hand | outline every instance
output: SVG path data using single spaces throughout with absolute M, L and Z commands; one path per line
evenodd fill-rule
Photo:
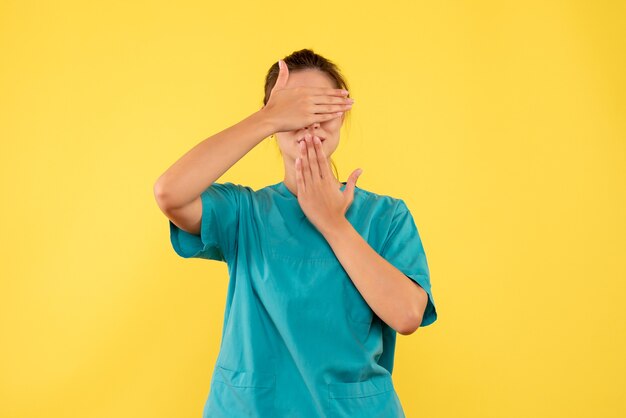
M 300 142 L 300 156 L 295 160 L 297 195 L 298 201 L 303 211 L 309 220 L 320 232 L 324 233 L 338 225 L 345 219 L 345 214 L 353 201 L 355 184 L 362 171 L 360 168 L 352 172 L 347 182 L 344 191 L 340 190 L 341 184 L 333 175 L 329 164 L 323 151 L 319 137 L 307 133 L 304 140 Z
M 343 112 L 351 107 L 351 99 L 345 97 L 349 94 L 346 90 L 340 89 L 313 87 L 307 87 L 285 88 L 289 74 L 287 66 L 283 61 L 279 59 L 279 74 L 266 105 L 261 109 L 273 123 L 276 132 L 290 131 L 302 128 L 316 122 L 323 122 L 341 116 Z

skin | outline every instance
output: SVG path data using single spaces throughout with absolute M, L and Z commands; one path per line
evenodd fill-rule
M 344 216 L 353 200 L 356 181 L 363 170 L 355 169 L 348 178 L 344 192 L 340 190 L 341 183 L 334 176 L 328 160 L 339 144 L 339 133 L 344 116 L 319 123 L 315 123 L 302 129 L 276 133 L 277 140 L 283 156 L 285 171 L 284 183 L 297 198 L 302 210 L 309 220 L 323 235 L 360 293 L 378 317 L 402 335 L 409 335 L 419 328 L 428 299 L 427 293 L 416 283 L 378 254 L 361 236 Z M 289 74 L 287 87 L 307 86 L 335 88 L 332 81 L 326 74 L 317 70 L 305 70 Z M 318 135 L 325 137 L 325 141 L 320 141 Z
M 302 139 L 306 134 L 319 136 L 325 138 L 322 144 L 322 148 L 325 155 L 329 158 L 339 145 L 340 131 L 345 117 L 345 113 L 341 116 L 321 123 L 317 122 L 303 128 L 295 130 L 274 133 L 283 158 L 284 166 L 284 183 L 293 194 L 297 195 L 296 179 L 295 174 L 295 161 L 300 152 L 298 140 Z M 285 88 L 293 88 L 302 86 L 326 88 L 336 88 L 333 81 L 326 73 L 313 69 L 308 69 L 288 73 L 288 77 Z M 339 188 L 341 186 L 340 182 L 332 174 L 331 176 Z
M 187 152 L 160 177 L 154 187 L 155 197 L 161 209 L 171 221 L 187 232 L 200 235 L 202 206 L 199 195 L 210 185 L 266 137 L 275 132 L 283 157 L 285 172 L 285 185 L 294 194 L 307 217 L 325 237 L 345 270 L 363 297 L 378 317 L 399 333 L 405 335 L 412 333 L 420 326 L 428 295 L 424 290 L 373 250 L 347 220 L 345 214 L 353 200 L 355 184 L 358 177 L 357 169 L 350 175 L 343 193 L 340 189 L 341 184 L 332 174 L 329 159 L 339 143 L 339 133 L 344 117 L 330 116 L 336 112 L 347 110 L 345 96 L 348 92 L 339 92 L 326 74 L 315 70 L 306 70 L 289 73 L 283 62 L 275 88 L 312 87 L 323 90 L 303 101 L 296 90 L 286 90 L 272 96 L 267 106 L 238 123 L 206 139 Z M 296 141 L 308 133 L 327 138 L 322 145 L 307 141 L 303 146 Z M 317 117 L 311 118 L 312 110 Z

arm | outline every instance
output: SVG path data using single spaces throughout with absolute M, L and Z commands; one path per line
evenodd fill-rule
M 154 194 L 159 206 L 163 212 L 172 213 L 174 209 L 199 205 L 198 196 L 209 186 L 253 148 L 265 138 L 275 132 L 273 127 L 266 115 L 264 107 L 236 124 L 202 141 L 186 153 L 160 176 L 154 186 Z
M 425 290 L 375 251 L 360 235 L 345 217 L 346 212 L 353 200 L 356 181 L 362 170 L 356 169 L 350 176 L 343 191 L 339 191 L 339 187 L 336 180 L 332 174 L 326 157 L 321 147 L 321 143 L 317 137 L 311 138 L 307 136 L 301 146 L 301 156 L 295 160 L 296 182 L 298 189 L 298 201 L 308 219 L 313 223 L 325 238 L 360 293 L 375 313 L 387 324 L 401 334 L 408 335 L 414 332 L 421 324 L 428 301 L 428 295 Z
M 163 174 L 159 178 L 154 186 L 154 193 L 161 210 L 166 213 L 171 213 L 173 209 L 194 208 L 201 206 L 197 197 L 226 171 L 262 140 L 273 133 L 297 129 L 315 122 L 323 122 L 340 116 L 341 111 L 345 110 L 347 105 L 346 99 L 347 91 L 342 89 L 307 87 L 286 88 L 289 76 L 288 66 L 283 61 L 278 60 L 279 73 L 270 94 L 267 104 L 259 110 L 238 123 L 202 141 L 184 155 Z M 198 218 L 199 214 L 191 217 Z
M 321 231 L 336 255 L 338 259 L 363 297 L 375 313 L 386 323 L 402 335 L 409 335 L 416 331 L 422 321 L 422 317 L 428 301 L 428 295 L 421 287 L 381 256 L 363 239 L 346 218 L 342 218 L 333 228 L 327 228 Z

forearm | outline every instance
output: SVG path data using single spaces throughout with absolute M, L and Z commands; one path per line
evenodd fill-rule
M 196 198 L 225 172 L 265 138 L 274 133 L 272 124 L 261 109 L 237 123 L 206 139 L 196 145 L 186 153 L 162 174 L 154 185 L 155 194 L 162 207 L 176 208 L 184 206 Z
M 378 317 L 402 335 L 409 334 L 418 328 L 427 302 L 427 293 L 403 273 L 376 252 L 360 235 L 345 217 L 332 228 L 322 232 L 338 259 L 360 293 Z

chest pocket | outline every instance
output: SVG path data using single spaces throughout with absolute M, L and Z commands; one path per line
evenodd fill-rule
M 309 220 L 305 215 L 298 216 L 287 219 L 278 212 L 273 212 L 265 222 L 265 234 L 268 252 L 272 258 L 291 260 L 295 260 L 307 263 L 338 263 L 339 261 L 325 238 Z

